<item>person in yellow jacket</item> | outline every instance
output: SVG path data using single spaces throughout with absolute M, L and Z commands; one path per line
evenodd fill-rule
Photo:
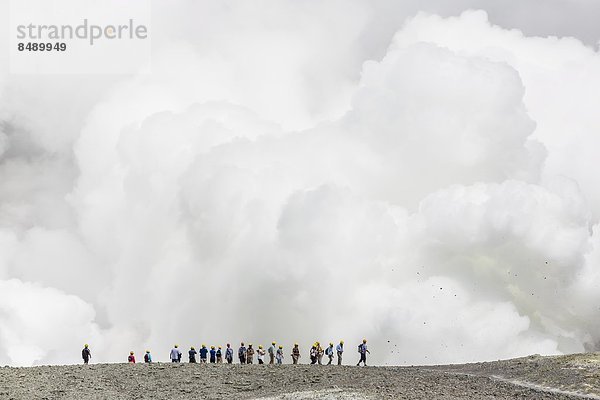
M 319 365 L 322 365 L 322 360 L 324 353 L 324 349 L 321 347 L 320 342 L 316 342 L 316 350 L 317 360 Z

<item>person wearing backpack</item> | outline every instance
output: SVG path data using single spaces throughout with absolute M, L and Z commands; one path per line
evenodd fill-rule
M 329 361 L 327 365 L 331 365 L 334 357 L 334 347 L 333 342 L 330 342 L 329 344 L 329 348 L 328 346 L 325 351 L 325 355 L 327 355 L 329 359 Z
M 134 353 L 133 351 L 130 351 L 130 353 L 128 357 L 128 363 L 130 363 L 135 364 L 136 362 L 135 358 Z
M 176 344 L 170 353 L 170 358 L 172 363 L 179 363 L 181 359 L 181 352 L 178 348 L 178 345 Z
M 85 343 L 84 348 L 82 351 L 82 356 L 84 363 L 84 364 L 88 364 L 89 361 L 91 357 L 91 352 L 87 343 L 86 345 Z
M 246 348 L 244 345 L 244 342 L 241 342 L 241 345 L 239 349 L 238 350 L 238 357 L 240 361 L 240 364 L 246 364 L 247 349 Z
M 149 350 L 146 350 L 146 352 L 144 356 L 144 362 L 147 363 L 152 363 L 152 358 L 151 354 Z
M 369 353 L 370 355 L 370 351 L 367 348 L 367 340 L 363 338 L 363 342 L 358 346 L 358 351 L 360 354 L 360 359 L 358 363 L 357 364 L 358 367 L 362 361 L 365 367 L 366 366 L 367 366 L 366 354 Z
M 340 341 L 336 348 L 337 355 L 338 361 L 337 365 L 342 365 L 342 357 L 344 349 L 343 348 L 344 342 L 345 341 L 341 340 Z
M 233 354 L 234 354 L 230 344 L 228 342 L 226 346 L 225 358 L 228 364 L 232 364 L 233 360 Z

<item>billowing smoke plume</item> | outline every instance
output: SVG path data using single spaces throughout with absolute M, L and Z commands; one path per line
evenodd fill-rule
M 307 10 L 276 9 L 307 23 L 294 26 L 284 19 L 270 25 L 242 23 L 249 9 L 210 9 L 226 23 L 201 27 L 204 40 L 155 43 L 152 73 L 69 83 L 59 91 L 60 98 L 43 100 L 22 76 L 5 79 L 0 112 L 0 351 L 0 364 L 25 365 L 78 362 L 80 346 L 90 343 L 95 361 L 122 361 L 129 350 L 153 349 L 155 359 L 164 360 L 171 345 L 280 342 L 285 345 L 346 340 L 350 361 L 359 340 L 369 338 L 374 363 L 401 364 L 454 362 L 501 358 L 536 353 L 551 354 L 594 349 L 599 337 L 600 190 L 595 178 L 595 149 L 599 148 L 600 55 L 577 40 L 531 37 L 490 24 L 484 11 L 468 11 L 452 19 L 417 13 L 385 41 L 386 53 L 376 57 L 363 46 L 381 35 L 364 36 L 359 29 L 370 22 L 360 3 L 349 3 L 351 19 L 339 24 L 311 19 Z M 221 34 L 230 26 L 237 26 L 235 39 Z

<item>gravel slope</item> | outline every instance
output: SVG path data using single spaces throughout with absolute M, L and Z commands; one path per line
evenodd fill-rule
M 591 378 L 597 367 L 596 363 L 591 364 L 582 360 L 590 360 L 590 355 L 559 357 L 538 357 L 496 362 L 449 366 L 421 367 L 375 367 L 286 365 L 282 366 L 256 365 L 232 365 L 168 364 L 158 363 L 150 365 L 111 364 L 64 366 L 48 366 L 29 368 L 0 368 L 0 399 L 259 399 L 446 399 L 573 399 L 582 397 L 516 385 L 492 376 L 502 376 L 507 379 L 526 381 L 575 392 L 598 393 L 597 378 Z M 584 368 L 563 371 L 566 364 Z M 594 366 L 588 372 L 586 366 Z
M 587 395 L 588 398 L 600 398 L 600 353 L 586 353 L 584 354 L 575 354 L 563 356 L 545 357 L 534 355 L 517 359 L 459 365 L 443 366 L 435 366 L 434 370 L 457 373 L 496 377 L 516 383 Z

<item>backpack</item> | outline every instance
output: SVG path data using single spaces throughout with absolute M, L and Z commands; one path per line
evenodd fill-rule
M 363 347 L 362 343 L 358 345 L 358 353 L 362 353 L 362 347 L 363 349 L 362 345 Z
M 146 363 L 149 362 L 149 357 L 147 352 L 144 356 L 144 360 Z

